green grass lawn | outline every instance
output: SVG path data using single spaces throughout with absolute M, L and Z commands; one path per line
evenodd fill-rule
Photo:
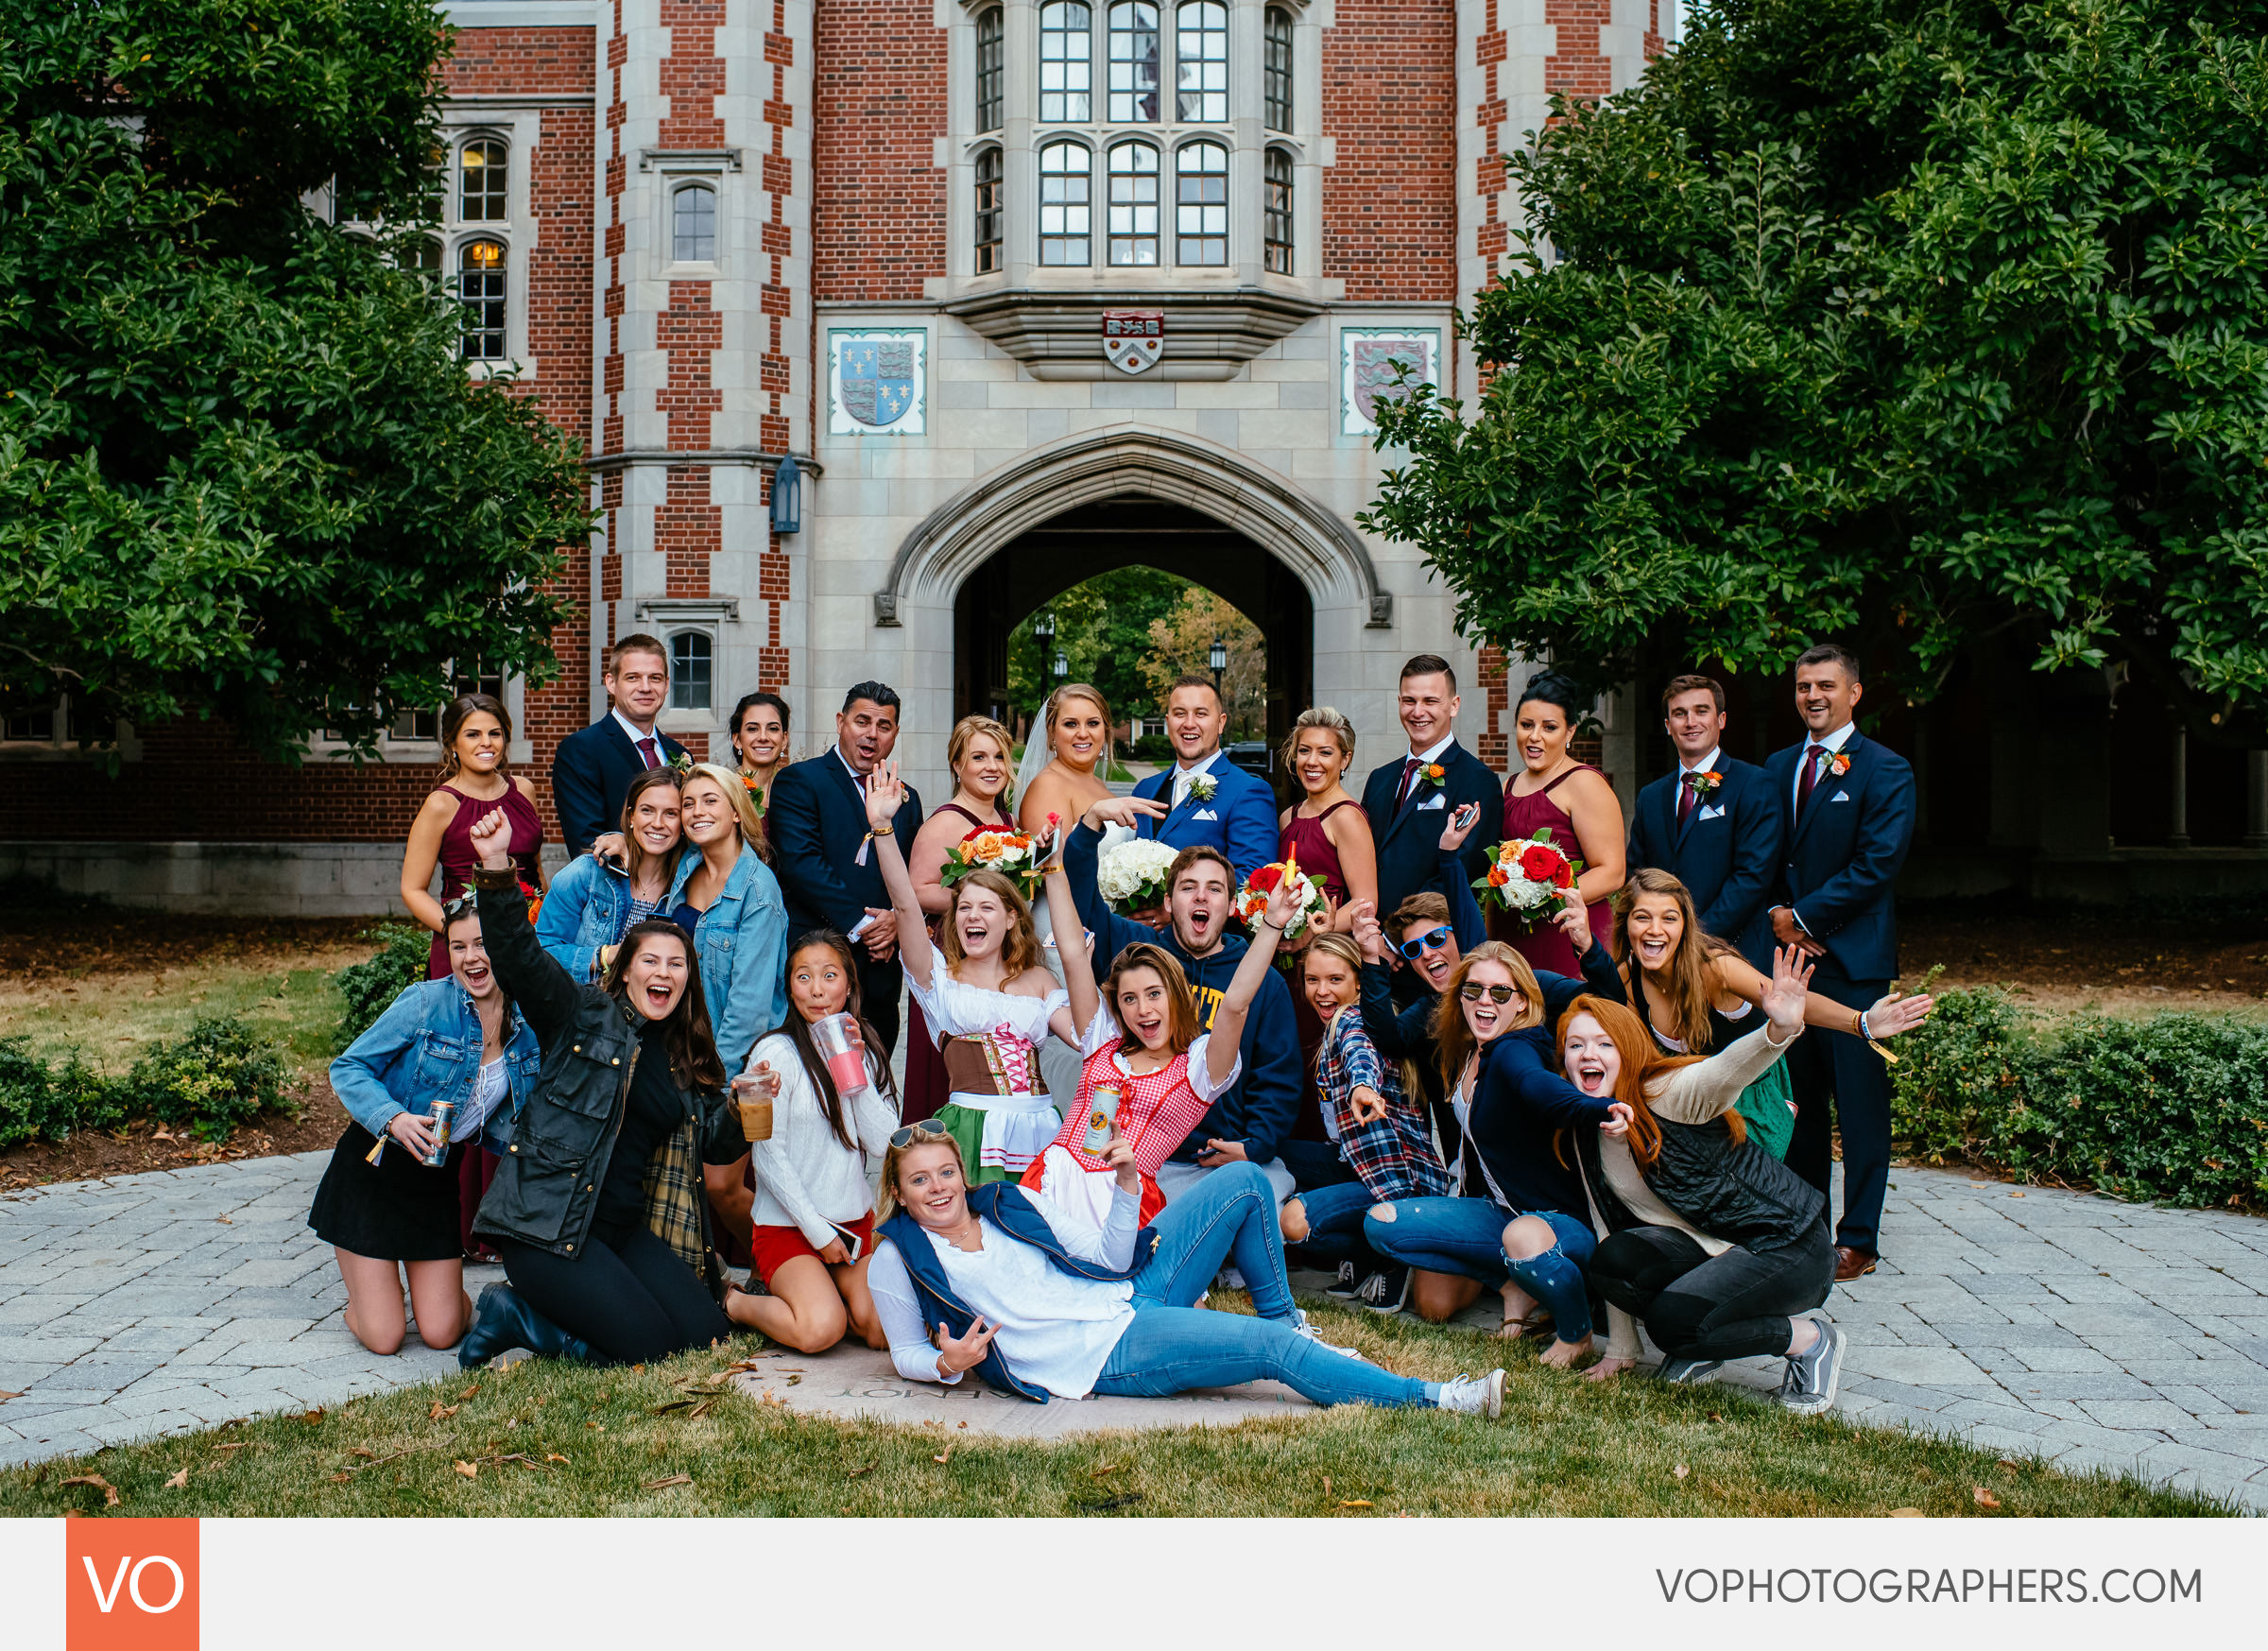
M 222 958 L 199 964 L 194 971 L 89 974 L 0 987 L 0 1036 L 29 1034 L 35 1053 L 55 1060 L 75 1047 L 106 1075 L 119 1075 L 157 1042 L 184 1036 L 200 1015 L 240 1014 L 275 1041 L 297 1075 L 323 1069 L 333 1056 L 341 1005 L 332 976 L 337 968 L 369 954 L 369 946 L 316 951 L 302 960 L 241 962 Z
M 1334 1341 L 1352 1341 L 1403 1371 L 1437 1378 L 1507 1360 L 1513 1367 L 1503 1419 L 1351 1408 L 1228 1427 L 1092 1435 L 1056 1443 L 1011 1441 L 963 1430 L 837 1420 L 802 1415 L 730 1388 L 721 1374 L 763 1347 L 756 1337 L 644 1368 L 593 1369 L 538 1361 L 412 1389 L 0 1473 L 0 1517 L 106 1512 L 105 1489 L 63 1481 L 95 1473 L 116 1491 L 121 1516 L 1210 1516 L 1275 1517 L 1736 1515 L 1741 1516 L 2189 1516 L 2230 1513 L 2218 1503 L 2104 1475 L 2074 1475 L 1943 1440 L 1787 1413 L 1727 1388 L 1673 1389 L 1631 1375 L 1601 1387 L 1540 1368 L 1530 1343 L 1515 1350 L 1468 1329 L 1374 1318 L 1317 1298 L 1305 1302 Z

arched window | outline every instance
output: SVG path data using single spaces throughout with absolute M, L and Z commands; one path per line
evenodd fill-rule
M 976 21 L 976 68 L 975 90 L 976 129 L 982 133 L 1000 129 L 1004 123 L 1004 12 L 999 7 L 981 12 Z
M 672 254 L 674 262 L 713 262 L 716 255 L 717 198 L 714 186 L 701 181 L 679 184 L 672 193 Z
M 463 145 L 459 157 L 459 217 L 466 222 L 503 222 L 507 217 L 507 154 L 502 142 L 481 138 Z
M 1177 121 L 1220 124 L 1228 121 L 1228 10 L 1218 0 L 1185 0 L 1176 10 L 1177 82 L 1176 117 Z
M 1158 148 L 1149 143 L 1132 142 L 1117 144 L 1108 152 L 1108 263 L 1114 267 L 1155 267 L 1159 264 L 1160 219 L 1160 167 Z
M 1040 156 L 1040 264 L 1050 267 L 1086 267 L 1091 265 L 1091 157 L 1085 146 L 1067 141 L 1047 145 Z
M 468 360 L 500 360 L 506 357 L 506 308 L 507 262 L 506 247 L 494 240 L 481 239 L 469 242 L 460 249 L 458 296 L 463 308 L 463 357 Z
M 1151 123 L 1159 120 L 1160 48 L 1158 7 L 1147 0 L 1120 0 L 1108 9 L 1109 95 L 1108 119 L 1115 123 Z
M 1086 122 L 1091 118 L 1091 10 L 1080 0 L 1053 0 L 1040 8 L 1040 120 L 1048 124 Z
M 1185 266 L 1221 267 L 1228 263 L 1228 151 L 1220 144 L 1202 142 L 1186 145 L 1177 152 L 1177 263 Z
M 713 645 L 711 637 L 702 631 L 676 632 L 670 639 L 670 705 L 673 710 L 708 711 L 713 707 Z
M 1267 129 L 1287 133 L 1293 131 L 1293 21 L 1288 11 L 1273 7 L 1264 13 L 1263 118 Z
M 1003 151 L 997 147 L 988 147 L 979 152 L 975 164 L 974 272 L 982 275 L 1003 269 Z
M 1286 275 L 1294 274 L 1293 165 L 1291 158 L 1284 150 L 1271 148 L 1266 152 L 1263 180 L 1263 261 L 1266 271 Z

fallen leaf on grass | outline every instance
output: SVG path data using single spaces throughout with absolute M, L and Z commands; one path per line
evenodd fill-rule
M 348 1453 L 352 1456 L 360 1457 L 366 1460 L 374 1460 L 377 1453 L 367 1447 L 356 1446 L 350 1449 Z
M 1332 1480 L 1330 1474 L 1322 1475 L 1321 1484 L 1324 1494 L 1328 1496 L 1332 1491 Z
M 586 1428 L 602 1433 L 606 1431 L 604 1423 L 594 1420 L 586 1421 Z
M 318 1425 L 323 1421 L 326 1412 L 320 1407 L 306 1411 L 301 1419 L 308 1425 Z
M 456 1473 L 469 1479 L 477 1478 L 478 1469 L 474 1463 L 457 1459 L 454 1464 L 454 1469 Z
M 633 1373 L 643 1373 L 646 1367 L 644 1363 L 633 1364 L 632 1368 Z
M 2007 1458 L 2000 1458 L 1997 1465 L 2005 1471 L 2012 1473 L 2019 1471 L 2019 1464 L 2015 1460 Z
M 100 1474 L 90 1474 L 63 1479 L 61 1486 L 86 1486 L 102 1489 L 105 1493 L 106 1506 L 118 1506 L 121 1500 L 118 1490 Z
M 1121 1470 L 1123 1464 L 1112 1464 L 1094 1468 L 1090 1476 L 1098 1479 Z
M 210 1448 L 216 1453 L 229 1453 L 249 1448 L 249 1440 L 230 1443 L 216 1444 Z
M 455 1416 L 461 1407 L 460 1405 L 444 1406 L 437 1401 L 433 1404 L 429 1413 L 429 1420 L 443 1420 Z
M 1681 1481 L 1689 1476 L 1690 1470 L 1686 1464 L 1679 1462 L 1673 1469 L 1674 1477 Z
M 1889 1518 L 1922 1518 L 1926 1517 L 1922 1509 L 1913 1507 L 1901 1507 L 1891 1510 Z
M 189 1470 L 185 1466 L 165 1481 L 163 1488 L 169 1489 L 179 1489 L 186 1487 L 189 1477 Z
M 679 1473 L 644 1484 L 641 1488 L 648 1491 L 694 1483 L 689 1474 Z
M 1973 1500 L 1978 1506 L 1989 1509 L 2001 1507 L 2001 1502 L 1991 1491 L 1981 1486 L 1972 1487 Z
M 787 1381 L 787 1384 L 792 1385 L 799 1384 L 802 1378 L 799 1374 L 788 1375 Z
M 933 1461 L 941 1465 L 948 1464 L 954 1446 L 949 1445 L 943 1453 L 933 1456 Z
M 969 1425 L 964 1419 L 956 1424 L 959 1429 L 966 1430 Z
M 330 1482 L 336 1484 L 349 1482 L 355 1476 L 353 1470 L 342 1470 L 333 1473 L 330 1477 Z
M 1342 1508 L 1366 1508 L 1373 1505 L 1369 1500 L 1341 1500 L 1338 1505 Z
M 571 1458 L 563 1454 L 553 1453 L 546 1453 L 545 1460 L 549 1462 L 571 1463 Z
M 472 1397 L 478 1392 L 479 1386 L 476 1382 L 460 1392 L 457 1396 L 460 1402 Z

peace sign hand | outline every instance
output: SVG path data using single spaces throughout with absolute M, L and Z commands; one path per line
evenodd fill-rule
M 937 1365 L 941 1374 L 957 1375 L 983 1362 L 998 1327 L 988 1324 L 981 1314 L 972 1318 L 968 1333 L 956 1338 L 951 1334 L 948 1326 L 940 1321 L 936 1333 L 938 1350 Z

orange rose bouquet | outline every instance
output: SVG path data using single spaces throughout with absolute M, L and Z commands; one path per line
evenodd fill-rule
M 1566 894 L 1584 867 L 1553 841 L 1551 828 L 1545 826 L 1527 838 L 1506 840 L 1493 848 L 1486 875 L 1472 883 L 1480 904 L 1514 914 L 1532 928 L 1550 919 L 1563 907 Z

